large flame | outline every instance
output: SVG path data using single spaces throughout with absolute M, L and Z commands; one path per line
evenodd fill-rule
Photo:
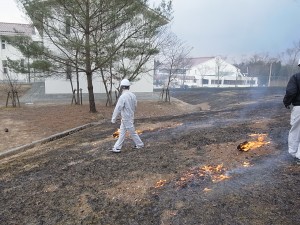
M 252 149 L 255 149 L 267 144 L 271 143 L 270 142 L 266 142 L 265 140 L 266 136 L 266 134 L 253 134 L 249 136 L 258 136 L 256 141 L 245 141 L 237 146 L 237 148 L 238 150 L 246 152 Z

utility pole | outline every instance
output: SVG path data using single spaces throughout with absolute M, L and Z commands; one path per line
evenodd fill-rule
M 268 87 L 272 86 L 271 85 L 271 80 L 272 70 L 273 60 L 270 65 L 269 77 L 268 82 Z

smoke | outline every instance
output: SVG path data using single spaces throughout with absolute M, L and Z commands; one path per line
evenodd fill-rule
M 249 185 L 254 183 L 255 182 L 256 184 L 260 183 L 271 182 L 273 181 L 269 179 L 272 179 L 272 174 L 277 170 L 287 165 L 291 164 L 292 159 L 290 155 L 289 156 L 286 152 L 278 155 L 273 155 L 271 156 L 269 155 L 261 159 L 251 162 L 249 167 L 243 167 L 243 166 L 227 171 L 226 170 L 226 175 L 232 177 L 232 178 L 228 183 L 232 181 L 236 188 L 236 185 Z M 274 179 L 278 179 L 275 177 L 273 177 Z
M 279 110 L 283 108 L 282 100 L 284 95 L 284 91 L 283 88 L 272 88 L 263 87 L 259 88 L 254 88 L 242 90 L 239 92 L 237 97 L 239 98 L 240 109 L 238 117 L 241 118 L 249 118 L 253 113 L 258 117 L 271 117 L 278 114 Z M 269 114 L 265 114 L 265 110 L 269 108 L 268 113 Z

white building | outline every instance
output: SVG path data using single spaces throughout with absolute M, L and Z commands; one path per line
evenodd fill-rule
M 225 61 L 219 57 L 199 57 L 189 59 L 189 65 L 186 67 L 189 69 L 177 69 L 178 73 L 173 76 L 174 78 L 172 82 L 171 87 L 186 87 L 190 88 L 203 87 L 254 87 L 258 86 L 258 77 L 248 77 L 241 73 L 239 69 L 233 65 Z M 155 77 L 161 79 L 166 78 L 167 74 L 167 69 L 160 68 L 154 71 L 156 71 Z M 159 88 L 161 86 L 157 85 L 155 87 Z
M 21 36 L 19 35 L 31 37 L 34 40 L 38 39 L 38 35 L 37 37 L 34 27 L 30 24 L 7 23 L 0 22 L 0 41 L 1 45 L 0 52 L 0 81 L 4 81 L 8 79 L 8 73 L 10 77 L 10 79 L 18 80 L 20 82 L 26 82 L 28 81 L 27 74 L 14 74 L 13 71 L 9 70 L 8 66 L 7 65 L 7 60 L 8 58 L 12 60 L 20 60 L 21 65 L 25 63 L 25 59 L 21 52 L 20 52 L 14 47 L 8 43 L 7 42 L 3 37 L 6 36 Z

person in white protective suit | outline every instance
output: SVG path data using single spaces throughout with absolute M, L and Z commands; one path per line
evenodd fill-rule
M 115 123 L 118 117 L 121 113 L 121 118 L 120 133 L 118 139 L 114 145 L 114 146 L 111 151 L 115 153 L 120 153 L 123 144 L 126 136 L 126 132 L 128 131 L 131 137 L 135 144 L 134 149 L 139 149 L 144 147 L 144 144 L 137 133 L 136 132 L 134 124 L 134 115 L 136 108 L 137 104 L 137 100 L 135 95 L 130 91 L 129 92 L 130 84 L 130 83 L 128 79 L 123 79 L 121 82 L 121 89 L 122 93 L 118 100 L 112 115 L 111 123 Z
M 286 93 L 284 97 L 283 102 L 286 108 L 289 110 L 292 103 L 293 107 L 291 111 L 291 115 L 290 122 L 291 126 L 288 137 L 288 152 L 294 157 L 297 164 L 300 164 L 300 73 L 295 73 L 297 74 L 292 75 L 287 85 L 286 89 Z M 298 65 L 300 68 L 300 61 L 299 59 Z

